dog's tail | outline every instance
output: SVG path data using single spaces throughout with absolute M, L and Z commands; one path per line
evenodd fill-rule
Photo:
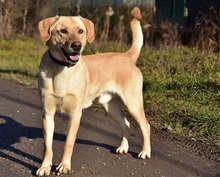
M 137 7 L 135 7 L 131 12 L 133 18 L 130 23 L 131 28 L 132 32 L 132 36 L 133 40 L 131 48 L 127 51 L 127 52 L 134 62 L 135 63 L 138 58 L 141 48 L 143 44 L 143 36 L 142 29 L 140 23 L 140 22 L 142 18 L 140 9 Z

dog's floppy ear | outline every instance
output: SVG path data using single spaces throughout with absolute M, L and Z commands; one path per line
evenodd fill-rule
M 50 27 L 60 18 L 57 16 L 54 17 L 50 17 L 43 20 L 38 23 L 38 29 L 40 33 L 40 36 L 43 41 L 48 41 L 50 39 L 51 33 Z
M 95 37 L 94 26 L 93 22 L 92 22 L 89 20 L 80 16 L 79 17 L 83 22 L 86 27 L 87 31 L 87 40 L 90 44 L 91 43 L 94 41 Z

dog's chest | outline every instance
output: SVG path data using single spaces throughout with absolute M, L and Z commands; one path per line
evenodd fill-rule
M 53 80 L 52 85 L 53 83 L 53 94 L 57 96 L 58 97 L 62 97 L 66 95 L 69 91 L 69 82 L 61 77 L 54 77 Z
M 82 71 L 78 70 L 77 72 L 74 70 L 68 69 L 68 68 L 59 73 L 60 74 L 55 74 L 52 78 L 52 82 L 53 94 L 58 97 L 64 97 L 67 95 L 73 95 L 77 96 L 82 94 L 84 92 L 83 85 L 85 85 L 85 78 L 82 73 Z

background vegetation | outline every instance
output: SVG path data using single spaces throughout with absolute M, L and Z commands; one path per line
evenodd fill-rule
M 137 63 L 143 74 L 144 80 L 144 85 L 143 89 L 146 112 L 150 119 L 150 123 L 157 128 L 177 133 L 210 143 L 220 144 L 220 65 L 219 42 L 220 38 L 219 31 L 220 16 L 214 11 L 210 11 L 209 15 L 200 16 L 200 28 L 197 26 L 189 33 L 180 29 L 177 24 L 173 24 L 166 22 L 157 27 L 153 22 L 152 9 L 144 9 L 142 23 L 145 43 Z M 4 4 L 3 22 L 8 24 L 3 28 L 1 28 L 0 51 L 0 77 L 14 80 L 32 87 L 37 87 L 37 77 L 38 69 L 41 57 L 48 47 L 37 38 L 36 27 L 36 22 L 54 13 L 49 11 L 45 11 L 45 7 L 48 8 L 48 1 L 38 0 L 30 1 L 22 0 L 24 1 L 7 0 Z M 119 52 L 123 52 L 127 50 L 131 42 L 131 37 L 129 25 L 130 15 L 131 8 L 116 9 L 107 7 L 107 8 L 85 9 L 75 6 L 75 14 L 70 10 L 58 9 L 57 12 L 61 14 L 65 12 L 68 15 L 76 15 L 79 13 L 86 17 L 88 17 L 94 21 L 96 28 L 96 41 L 92 44 L 88 44 L 83 54 L 88 54 L 112 51 Z M 6 18 L 7 9 L 15 9 L 16 4 L 17 16 L 12 17 L 14 20 Z M 41 15 L 35 15 L 41 9 Z M 190 39 L 186 42 L 181 38 Z M 11 14 L 16 12 L 8 10 Z M 21 9 L 21 1 L 24 3 Z M 185 42 L 187 46 L 181 45 Z

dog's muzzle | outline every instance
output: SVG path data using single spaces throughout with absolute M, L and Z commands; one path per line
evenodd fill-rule
M 79 52 L 67 53 L 69 52 L 66 52 L 62 47 L 62 51 L 64 55 L 69 62 L 73 62 L 74 63 L 78 62 L 80 54 Z
M 63 61 L 58 59 L 52 55 L 50 49 L 49 51 L 49 55 L 52 60 L 56 63 L 63 66 L 71 67 L 75 65 L 79 60 L 81 50 L 82 46 L 81 42 L 77 41 L 75 42 L 74 42 L 70 45 L 69 50 L 70 51 L 74 51 L 72 52 L 67 52 L 62 46 L 61 49 L 63 54 L 67 60 L 68 61 Z
M 62 51 L 64 55 L 68 61 L 74 63 L 78 62 L 80 54 L 80 49 L 81 51 L 82 46 L 81 42 L 77 41 L 76 41 L 71 44 L 71 48 L 72 48 L 74 52 L 68 53 L 70 52 L 65 51 L 62 47 Z

